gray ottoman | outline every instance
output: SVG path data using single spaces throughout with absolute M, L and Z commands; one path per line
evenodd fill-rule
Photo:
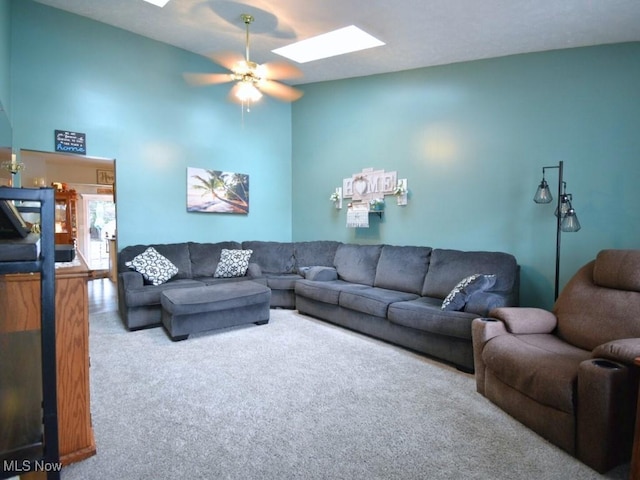
M 199 332 L 251 323 L 259 325 L 265 324 L 269 322 L 271 290 L 264 285 L 251 281 L 227 283 L 206 286 L 172 289 L 166 290 L 161 294 L 162 316 L 162 322 L 170 338 L 175 341 L 187 339 L 189 334 Z

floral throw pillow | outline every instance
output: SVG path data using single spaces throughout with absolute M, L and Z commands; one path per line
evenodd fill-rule
M 249 264 L 249 260 L 253 252 L 251 249 L 242 250 L 236 249 L 222 249 L 220 259 L 215 272 L 214 277 L 221 278 L 241 277 L 246 274 Z
M 163 284 L 178 273 L 178 268 L 169 260 L 152 247 L 148 247 L 144 252 L 136 256 L 130 261 L 125 263 L 126 266 L 142 274 L 145 280 L 154 285 L 158 285 Z
M 452 290 L 443 301 L 441 308 L 446 311 L 458 311 L 463 309 L 469 297 L 474 293 L 481 291 L 485 291 L 493 287 L 496 281 L 496 275 L 478 274 L 473 274 L 460 281 Z

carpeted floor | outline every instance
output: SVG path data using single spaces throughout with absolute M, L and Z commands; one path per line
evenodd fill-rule
M 272 310 L 269 325 L 249 326 L 196 335 L 183 342 L 172 343 L 161 328 L 126 333 L 115 311 L 92 315 L 90 340 L 92 412 L 98 455 L 63 469 L 62 480 L 221 479 L 347 479 L 351 480 L 398 479 L 627 479 L 628 464 L 601 476 L 530 431 L 475 392 L 474 377 L 405 350 L 287 310 Z

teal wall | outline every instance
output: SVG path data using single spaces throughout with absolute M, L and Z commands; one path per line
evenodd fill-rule
M 27 0 L 12 2 L 12 52 L 14 147 L 46 151 L 54 150 L 54 129 L 60 129 L 86 133 L 88 156 L 116 158 L 118 248 L 137 243 L 265 239 L 291 241 L 291 105 L 267 100 L 243 117 L 239 106 L 226 101 L 229 85 L 196 88 L 186 85 L 182 72 L 210 72 L 216 69 L 213 63 L 200 56 L 99 23 Z M 245 215 L 186 213 L 186 171 L 189 166 L 249 174 L 250 181 L 250 213 Z
M 10 114 L 10 77 L 11 27 L 11 4 L 10 0 L 0 0 L 0 105 Z
M 562 235 L 562 283 L 602 248 L 640 248 L 640 189 L 640 134 L 640 43 L 631 43 L 530 54 L 302 86 L 306 95 L 292 106 L 267 100 L 242 119 L 239 107 L 227 102 L 228 85 L 193 89 L 184 83 L 181 72 L 215 70 L 207 59 L 148 39 L 27 0 L 11 2 L 10 62 L 6 61 L 6 32 L 0 33 L 0 83 L 10 74 L 10 100 L 16 148 L 52 151 L 54 129 L 65 129 L 87 133 L 88 155 L 116 159 L 119 246 L 151 242 L 241 240 L 292 240 L 331 239 L 349 242 L 403 244 L 474 250 L 499 250 L 514 253 L 522 267 L 522 304 L 548 306 L 552 304 L 555 244 L 554 207 L 531 202 L 543 166 L 565 161 L 565 177 L 583 227 L 580 232 Z M 373 216 L 370 229 L 346 229 L 346 209 L 335 211 L 327 197 L 344 179 L 366 167 L 397 171 L 399 178 L 409 179 L 410 197 L 408 206 L 399 208 L 391 197 L 381 221 Z M 186 169 L 188 165 L 250 174 L 251 210 L 248 216 L 186 213 Z M 0 26 L 6 27 L 7 0 L 0 0 Z M 557 180 L 556 170 L 546 175 L 552 186 Z
M 543 167 L 564 161 L 565 175 L 582 227 L 581 232 L 562 234 L 561 285 L 581 266 L 605 248 L 640 248 L 640 133 L 640 42 L 513 56 L 346 80 L 305 85 L 305 96 L 293 105 L 293 240 L 330 239 L 352 242 L 410 244 L 470 250 L 498 250 L 513 253 L 522 266 L 522 304 L 551 306 L 555 265 L 555 221 L 553 205 L 537 205 L 532 201 Z M 408 178 L 410 194 L 409 205 L 400 208 L 390 196 L 382 221 L 372 216 L 370 229 L 346 229 L 346 210 L 335 210 L 327 197 L 345 178 L 367 167 L 398 172 L 398 178 Z M 550 170 L 546 179 L 557 188 L 557 170 Z

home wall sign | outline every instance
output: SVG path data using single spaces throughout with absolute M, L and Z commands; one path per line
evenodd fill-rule
M 342 197 L 351 199 L 347 211 L 347 227 L 356 228 L 369 228 L 369 214 L 377 214 L 381 219 L 385 208 L 385 195 L 391 195 L 396 196 L 397 204 L 401 206 L 407 205 L 408 187 L 407 179 L 398 179 L 396 171 L 388 172 L 371 168 L 365 168 L 361 172 L 354 174 L 349 178 L 344 178 L 342 188 L 338 187 L 330 196 L 330 200 L 334 202 L 335 208 L 341 208 Z
M 354 203 L 366 203 L 376 199 L 383 199 L 385 195 L 393 195 L 397 185 L 397 172 L 386 172 L 383 170 L 375 170 L 372 168 L 365 168 L 359 173 L 354 174 L 349 178 L 343 179 L 343 197 L 352 199 Z
M 86 155 L 86 133 L 73 132 L 61 130 L 55 130 L 55 151 L 60 152 L 80 154 Z

